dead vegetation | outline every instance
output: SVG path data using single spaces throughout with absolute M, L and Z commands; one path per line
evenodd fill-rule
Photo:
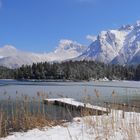
M 21 96 L 23 97 L 19 97 L 17 92 L 17 96 L 16 100 L 13 101 L 10 97 L 7 98 L 9 99 L 0 103 L 0 137 L 4 137 L 12 133 L 13 132 L 19 132 L 26 131 L 35 128 L 43 129 L 41 128 L 46 127 L 51 127 L 60 124 L 62 122 L 49 119 L 48 116 L 47 112 L 45 112 L 45 107 L 42 101 L 47 95 L 43 94 L 38 92 L 36 99 L 35 97 L 31 98 L 27 96 L 23 95 Z
M 13 132 L 20 132 L 24 131 L 24 132 L 34 128 L 38 128 L 41 129 L 46 126 L 51 127 L 57 125 L 63 125 L 61 126 L 66 127 L 68 126 L 63 123 L 63 121 L 58 121 L 52 120 L 48 118 L 48 115 L 45 109 L 45 105 L 41 102 L 46 98 L 48 98 L 48 96 L 49 95 L 38 92 L 36 97 L 31 98 L 27 96 L 23 95 L 19 97 L 17 92 L 17 97 L 15 101 L 13 102 L 9 96 L 6 102 L 0 104 L 0 137 L 4 137 L 12 133 Z M 118 98 L 117 94 L 114 90 L 111 95 L 112 101 L 112 103 L 108 104 L 106 103 L 105 105 L 108 109 L 110 112 L 109 114 L 105 114 L 98 117 L 98 113 L 93 115 L 92 117 L 88 110 L 83 112 L 81 112 L 81 116 L 83 116 L 83 128 L 82 132 L 84 133 L 86 132 L 90 134 L 88 135 L 94 135 L 98 139 L 106 139 L 104 140 L 114 139 L 118 132 L 119 133 L 126 136 L 125 137 L 126 139 L 131 140 L 137 139 L 137 137 L 140 137 L 140 115 L 135 115 L 135 113 L 130 113 L 128 117 L 128 111 L 134 112 L 137 110 L 136 106 L 132 106 L 124 104 L 118 104 L 116 101 L 117 97 Z M 87 91 L 85 89 L 84 94 L 83 102 L 88 103 L 92 102 L 92 99 L 87 95 Z M 101 98 L 101 93 L 97 90 L 94 91 L 96 101 L 100 103 Z M 72 117 L 74 116 L 73 115 L 70 110 L 68 114 Z M 71 138 L 71 133 L 68 129 L 68 132 Z M 78 121 L 82 121 L 79 118 Z M 64 115 L 66 114 L 61 114 Z M 84 117 L 87 116 L 89 117 Z

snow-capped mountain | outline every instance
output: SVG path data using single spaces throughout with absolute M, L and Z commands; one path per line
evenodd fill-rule
M 3 66 L 11 68 L 16 68 L 22 66 L 23 64 L 26 65 L 30 65 L 34 63 L 49 61 L 61 61 L 73 58 L 79 56 L 85 49 L 85 47 L 81 45 L 76 42 L 69 40 L 61 40 L 59 44 L 59 45 L 55 51 L 47 54 L 46 53 L 42 54 L 33 53 L 25 52 L 18 50 L 13 46 L 9 45 L 7 45 L 2 48 L 0 48 L 0 65 Z
M 83 59 L 88 60 L 94 60 L 106 63 L 122 64 L 136 64 L 140 63 L 140 21 L 137 22 L 137 23 L 133 25 L 129 25 L 123 26 L 121 28 L 114 30 L 103 31 L 98 35 L 96 40 L 92 42 L 92 43 L 84 53 L 77 58 L 79 60 Z
M 69 40 L 60 40 L 59 44 L 55 51 L 47 54 L 47 58 L 51 61 L 60 61 L 72 59 L 79 56 L 80 55 L 88 48 L 80 44 L 75 41 Z
M 25 52 L 18 50 L 13 46 L 9 45 L 7 45 L 2 48 L 0 48 L 0 65 L 3 66 L 11 68 L 16 68 L 22 66 L 23 64 L 26 65 L 26 64 L 29 65 L 33 63 L 33 62 L 35 63 L 45 61 L 47 61 L 47 58 L 45 54 L 37 54 L 33 53 Z
M 131 26 L 126 25 L 128 26 L 125 27 L 127 28 L 121 29 L 126 31 L 128 32 L 126 36 L 125 35 L 125 40 L 123 46 L 123 47 L 119 52 L 118 56 L 116 56 L 112 62 L 112 63 L 123 64 L 140 64 L 140 21 L 138 21 L 135 25 Z
M 60 62 L 58 61 L 68 60 L 72 59 L 73 61 L 76 60 L 93 60 L 106 63 L 121 64 L 121 65 L 130 64 L 140 64 L 140 22 L 139 20 L 136 24 L 132 25 L 125 25 L 120 28 L 113 30 L 103 31 L 97 36 L 92 37 L 91 35 L 86 36 L 90 39 L 92 39 L 92 43 L 87 47 L 84 46 L 74 41 L 70 40 L 60 40 L 58 46 L 54 52 L 47 53 L 41 54 L 25 52 L 18 50 L 14 47 L 10 45 L 7 45 L 2 48 L 0 48 L 0 65 L 12 68 L 20 67 L 22 65 L 29 65 L 33 63 L 49 61 L 50 62 L 55 61 Z

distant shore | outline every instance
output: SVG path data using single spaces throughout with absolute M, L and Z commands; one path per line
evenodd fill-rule
M 13 81 L 28 82 L 114 82 L 118 81 L 127 82 L 140 82 L 140 81 L 132 80 L 127 80 L 113 79 L 109 80 L 111 79 L 107 79 L 105 76 L 105 78 L 95 79 L 85 80 L 71 79 L 0 79 L 2 81 Z

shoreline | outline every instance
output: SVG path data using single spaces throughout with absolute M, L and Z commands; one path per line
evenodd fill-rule
M 124 112 L 124 113 L 120 110 L 111 110 L 111 113 L 108 115 L 94 116 L 78 117 L 74 118 L 72 122 L 67 122 L 61 125 L 57 125 L 52 127 L 47 127 L 47 126 L 41 129 L 36 128 L 28 131 L 26 132 L 14 132 L 10 135 L 4 138 L 0 138 L 3 140 L 20 140 L 18 139 L 27 140 L 34 140 L 32 139 L 39 140 L 46 140 L 44 139 L 51 140 L 55 140 L 59 138 L 59 139 L 64 140 L 72 140 L 81 139 L 88 140 L 100 138 L 101 139 L 106 139 L 110 140 L 115 139 L 119 140 L 128 139 L 133 138 L 131 139 L 139 140 L 140 134 L 138 129 L 140 125 L 140 121 L 138 118 L 140 117 L 140 113 L 132 112 Z
M 73 80 L 69 79 L 71 80 L 65 79 L 0 79 L 0 81 L 12 81 L 27 82 L 140 82 L 140 81 L 132 80 L 114 80 L 116 79 L 112 80 L 106 79 L 102 78 L 104 79 L 100 79 L 96 80 L 98 79 L 86 80 L 76 80 L 78 79 Z

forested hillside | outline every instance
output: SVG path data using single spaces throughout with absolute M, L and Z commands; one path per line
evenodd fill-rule
M 15 70 L 9 69 L 5 67 L 0 66 L 0 79 L 14 79 L 15 77 Z
M 17 69 L 9 69 L 4 67 L 0 67 L 0 79 L 17 79 L 21 80 L 28 79 L 54 79 L 73 80 L 93 80 L 93 79 L 97 80 L 101 78 L 107 77 L 110 80 L 140 80 L 140 65 L 136 66 L 131 66 L 111 65 L 107 65 L 102 63 L 91 61 L 76 61 L 74 62 L 70 61 L 66 61 L 68 62 L 56 63 L 46 63 L 48 62 L 43 63 L 39 63 L 31 65 L 24 65 L 21 67 Z
M 93 79 L 98 80 L 98 79 L 106 77 L 111 80 L 115 79 L 118 80 L 140 80 L 140 65 L 136 66 L 131 66 L 111 65 L 107 65 L 102 63 L 91 61 L 74 61 L 76 62 L 70 61 L 66 61 L 68 62 L 56 63 L 46 63 L 48 62 L 42 63 L 34 64 L 31 66 L 22 66 L 21 68 L 14 70 L 14 78 L 17 79 L 58 79 L 77 80 L 89 80 Z

